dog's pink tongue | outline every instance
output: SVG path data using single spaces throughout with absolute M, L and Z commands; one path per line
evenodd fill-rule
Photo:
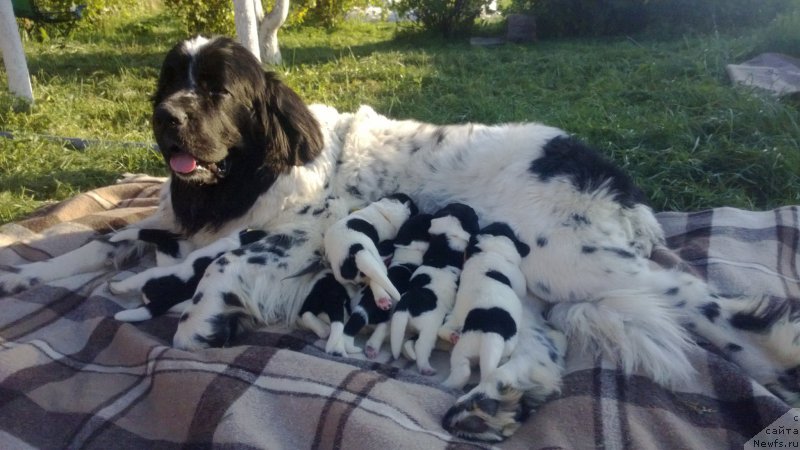
M 186 174 L 191 172 L 195 170 L 197 166 L 197 162 L 195 158 L 186 153 L 180 153 L 173 155 L 170 159 L 170 166 L 175 172 L 180 173 Z

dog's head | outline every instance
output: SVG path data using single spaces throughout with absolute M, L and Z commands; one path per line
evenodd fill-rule
M 493 442 L 500 442 L 513 435 L 523 422 L 527 419 L 534 408 L 533 404 L 520 390 L 501 383 L 491 382 L 485 382 L 480 384 L 459 399 L 447 412 L 442 421 L 443 428 L 454 435 L 466 439 Z
M 183 220 L 178 212 L 179 220 L 191 222 L 188 227 L 199 221 L 200 227 L 213 224 L 202 221 L 222 222 L 250 207 L 256 196 L 267 189 L 280 174 L 314 159 L 322 149 L 323 140 L 318 123 L 298 95 L 281 82 L 273 73 L 265 72 L 258 61 L 247 49 L 230 39 L 197 37 L 178 44 L 170 50 L 164 61 L 153 100 L 152 126 L 157 143 L 172 173 L 173 184 L 191 192 L 184 197 L 220 192 L 215 198 L 197 200 L 199 209 L 212 207 L 208 201 L 224 201 L 223 196 L 242 204 L 240 209 L 218 218 L 191 217 Z
M 481 229 L 478 233 L 472 236 L 471 240 L 466 252 L 467 259 L 474 254 L 483 251 L 492 251 L 503 255 L 510 261 L 518 263 L 518 258 L 525 258 L 530 252 L 530 247 L 519 239 L 508 224 L 500 222 L 494 222 Z

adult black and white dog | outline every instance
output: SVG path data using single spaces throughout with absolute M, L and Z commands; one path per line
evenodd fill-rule
M 550 318 L 575 345 L 598 352 L 630 373 L 639 372 L 667 385 L 691 378 L 693 370 L 685 351 L 691 345 L 684 327 L 689 326 L 747 370 L 755 379 L 792 402 L 798 402 L 797 368 L 800 363 L 797 316 L 789 304 L 761 298 L 749 302 L 714 298 L 703 282 L 686 275 L 652 268 L 646 260 L 654 245 L 664 242 L 663 233 L 641 194 L 627 175 L 562 130 L 534 123 L 495 125 L 470 124 L 442 126 L 387 118 L 366 106 L 353 113 L 341 113 L 329 106 L 307 105 L 272 73 L 264 72 L 257 60 L 233 40 L 195 38 L 178 44 L 166 55 L 154 97 L 153 132 L 171 172 L 156 213 L 133 227 L 165 230 L 181 235 L 196 249 L 249 227 L 285 237 L 272 253 L 274 262 L 260 266 L 260 283 L 274 283 L 263 297 L 216 294 L 202 297 L 186 311 L 189 319 L 180 323 L 175 343 L 185 348 L 224 344 L 228 339 L 209 339 L 225 329 L 228 337 L 240 321 L 291 321 L 311 288 L 306 276 L 290 278 L 322 247 L 321 226 L 313 214 L 323 214 L 327 196 L 339 196 L 350 211 L 391 193 L 406 192 L 424 213 L 456 200 L 473 206 L 484 223 L 506 221 L 533 250 L 521 263 L 529 292 L 552 304 Z M 134 247 L 100 238 L 75 251 L 50 260 L 6 270 L 0 279 L 0 291 L 14 292 L 34 284 L 96 269 Z M 226 266 L 226 277 L 248 276 L 246 259 L 235 268 Z M 306 220 L 304 229 L 292 228 L 301 219 Z

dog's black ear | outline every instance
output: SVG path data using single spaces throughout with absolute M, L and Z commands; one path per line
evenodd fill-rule
M 302 165 L 311 161 L 323 150 L 324 140 L 318 122 L 299 95 L 286 85 L 272 72 L 264 72 L 265 90 L 262 98 L 258 99 L 254 107 L 266 134 L 270 148 L 268 150 L 268 163 L 275 165 Z
M 518 252 L 519 252 L 520 256 L 524 258 L 525 257 L 530 253 L 530 247 L 526 244 L 515 237 L 513 240 Z

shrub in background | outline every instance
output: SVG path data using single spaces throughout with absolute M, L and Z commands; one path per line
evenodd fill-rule
M 81 18 L 74 26 L 86 29 L 96 29 L 102 26 L 103 18 L 109 15 L 125 15 L 126 10 L 134 10 L 142 7 L 141 2 L 136 0 L 36 0 L 37 7 L 42 11 L 67 11 L 76 4 L 86 5 Z M 27 36 L 39 40 L 46 40 L 57 34 L 68 27 L 62 24 L 51 24 L 34 22 L 27 19 L 18 19 L 19 24 Z
M 221 34 L 231 36 L 235 35 L 233 4 L 232 0 L 165 0 L 166 6 L 179 17 L 187 34 Z M 302 24 L 323 26 L 333 29 L 344 17 L 345 13 L 353 7 L 367 4 L 368 0 L 290 0 L 290 11 L 285 26 L 293 26 Z M 265 13 L 271 10 L 273 2 L 269 0 L 261 0 Z
M 572 36 L 598 36 L 636 33 L 646 29 L 665 34 L 693 32 L 728 31 L 741 27 L 764 25 L 781 13 L 798 4 L 798 0 L 512 0 L 505 11 L 533 14 L 536 18 L 538 36 L 542 38 Z
M 427 30 L 438 32 L 448 37 L 469 32 L 483 9 L 489 6 L 492 0 L 403 0 L 394 5 L 399 15 L 404 16 L 410 14 L 416 17 L 420 24 Z

